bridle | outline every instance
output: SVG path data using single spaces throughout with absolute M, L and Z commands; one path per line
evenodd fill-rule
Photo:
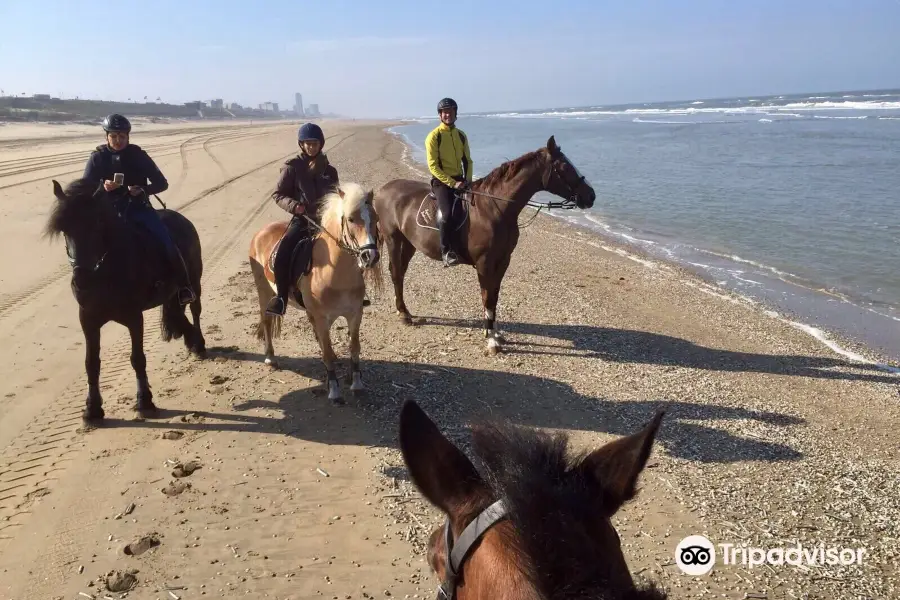
M 304 213 L 303 216 L 312 227 L 328 236 L 342 249 L 354 256 L 359 258 L 364 251 L 377 249 L 377 243 L 368 243 L 363 245 L 359 245 L 355 238 L 349 235 L 346 223 L 346 217 L 341 216 L 341 238 L 340 240 Z
M 70 250 L 69 239 L 67 235 L 63 234 L 66 250 L 68 261 L 73 269 L 77 268 L 76 262 L 76 258 L 71 254 Z M 92 272 L 97 272 L 100 268 L 104 262 L 107 256 L 108 252 L 104 252 L 96 262 L 94 266 L 89 270 Z
M 455 600 L 457 582 L 461 574 L 461 569 L 473 545 L 495 524 L 502 519 L 508 517 L 508 512 L 502 500 L 497 500 L 478 514 L 464 529 L 454 544 L 449 517 L 444 526 L 444 539 L 446 554 L 445 570 L 446 574 L 444 581 L 439 585 L 436 600 Z
M 541 183 L 546 191 L 549 187 L 550 179 L 550 175 L 556 175 L 557 179 L 567 188 L 568 194 L 568 198 L 563 204 L 562 208 L 574 208 L 577 204 L 577 192 L 576 187 L 586 183 L 585 175 L 581 175 L 564 154 L 559 150 L 559 156 L 565 159 L 569 163 L 579 176 L 577 182 L 574 187 L 562 174 L 557 166 L 556 161 L 551 156 L 551 171 Z
M 542 180 L 542 184 L 544 191 L 548 190 L 551 176 L 555 175 L 558 180 L 567 188 L 568 197 L 562 202 L 556 201 L 552 201 L 544 203 L 535 202 L 532 200 L 527 201 L 526 205 L 539 210 L 557 208 L 567 210 L 573 209 L 577 207 L 577 200 L 578 196 L 576 187 L 582 184 L 586 184 L 586 177 L 579 173 L 577 182 L 574 186 L 565 178 L 559 170 L 553 157 L 551 157 L 550 165 L 551 169 Z M 514 203 L 514 200 L 497 196 L 483 192 L 470 189 L 466 189 L 463 193 L 468 193 L 474 196 L 481 196 L 500 201 L 510 204 Z M 560 150 L 559 154 L 575 168 L 565 155 Z M 463 196 L 457 191 L 457 197 L 463 200 Z M 474 205 L 474 198 L 472 202 Z

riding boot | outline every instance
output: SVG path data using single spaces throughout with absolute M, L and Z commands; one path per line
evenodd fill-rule
M 444 217 L 439 224 L 441 253 L 445 267 L 449 267 L 458 264 L 459 260 L 458 256 L 452 248 L 449 240 L 450 238 L 450 224 L 449 219 Z
M 285 242 L 283 241 L 276 257 L 274 266 L 276 286 L 276 296 L 271 299 L 267 306 L 266 313 L 275 316 L 285 316 L 288 304 L 288 295 L 291 286 L 290 277 L 290 271 L 292 266 L 291 253 L 291 249 L 285 247 Z M 302 294 L 295 294 L 301 307 L 304 308 L 302 300 Z
M 188 271 L 187 266 L 177 246 L 173 242 L 170 251 L 170 264 L 178 285 L 178 300 L 181 305 L 187 305 L 196 300 L 196 296 L 192 288 Z
M 266 313 L 275 316 L 285 316 L 287 308 L 287 296 L 290 284 L 288 275 L 282 272 L 285 269 L 279 269 L 276 267 L 275 277 L 276 281 L 276 295 L 269 302 L 267 306 Z

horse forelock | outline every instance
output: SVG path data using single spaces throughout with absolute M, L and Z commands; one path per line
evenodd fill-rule
M 319 214 L 322 228 L 335 235 L 340 235 L 342 218 L 357 211 L 370 195 L 363 187 L 355 182 L 340 183 L 341 190 L 344 194 L 343 199 L 340 194 L 335 192 L 327 194 L 323 197 Z
M 67 185 L 64 191 L 64 198 L 57 197 L 52 209 L 45 228 L 45 235 L 54 236 L 73 229 L 86 215 L 88 210 L 95 202 L 94 196 L 98 186 L 94 183 L 84 179 L 77 179 Z

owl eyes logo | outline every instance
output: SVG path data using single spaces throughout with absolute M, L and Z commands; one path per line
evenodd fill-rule
M 703 535 L 693 535 L 682 539 L 676 548 L 675 559 L 677 565 L 683 573 L 690 575 L 704 575 L 710 572 L 715 564 L 716 553 L 713 543 Z

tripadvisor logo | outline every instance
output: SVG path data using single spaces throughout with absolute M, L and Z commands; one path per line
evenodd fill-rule
M 676 563 L 683 573 L 696 576 L 708 574 L 714 566 L 716 557 L 715 547 L 709 539 L 701 535 L 691 535 L 681 540 L 676 548 L 675 555 Z
M 842 548 L 827 546 L 823 543 L 806 547 L 798 542 L 792 546 L 766 549 L 751 547 L 746 544 L 720 543 L 718 553 L 714 544 L 703 535 L 692 535 L 683 539 L 677 546 L 675 552 L 675 562 L 683 573 L 696 576 L 708 574 L 713 568 L 718 554 L 723 565 L 739 565 L 750 569 L 764 565 L 776 566 L 789 565 L 802 568 L 816 566 L 861 565 L 866 548 Z

